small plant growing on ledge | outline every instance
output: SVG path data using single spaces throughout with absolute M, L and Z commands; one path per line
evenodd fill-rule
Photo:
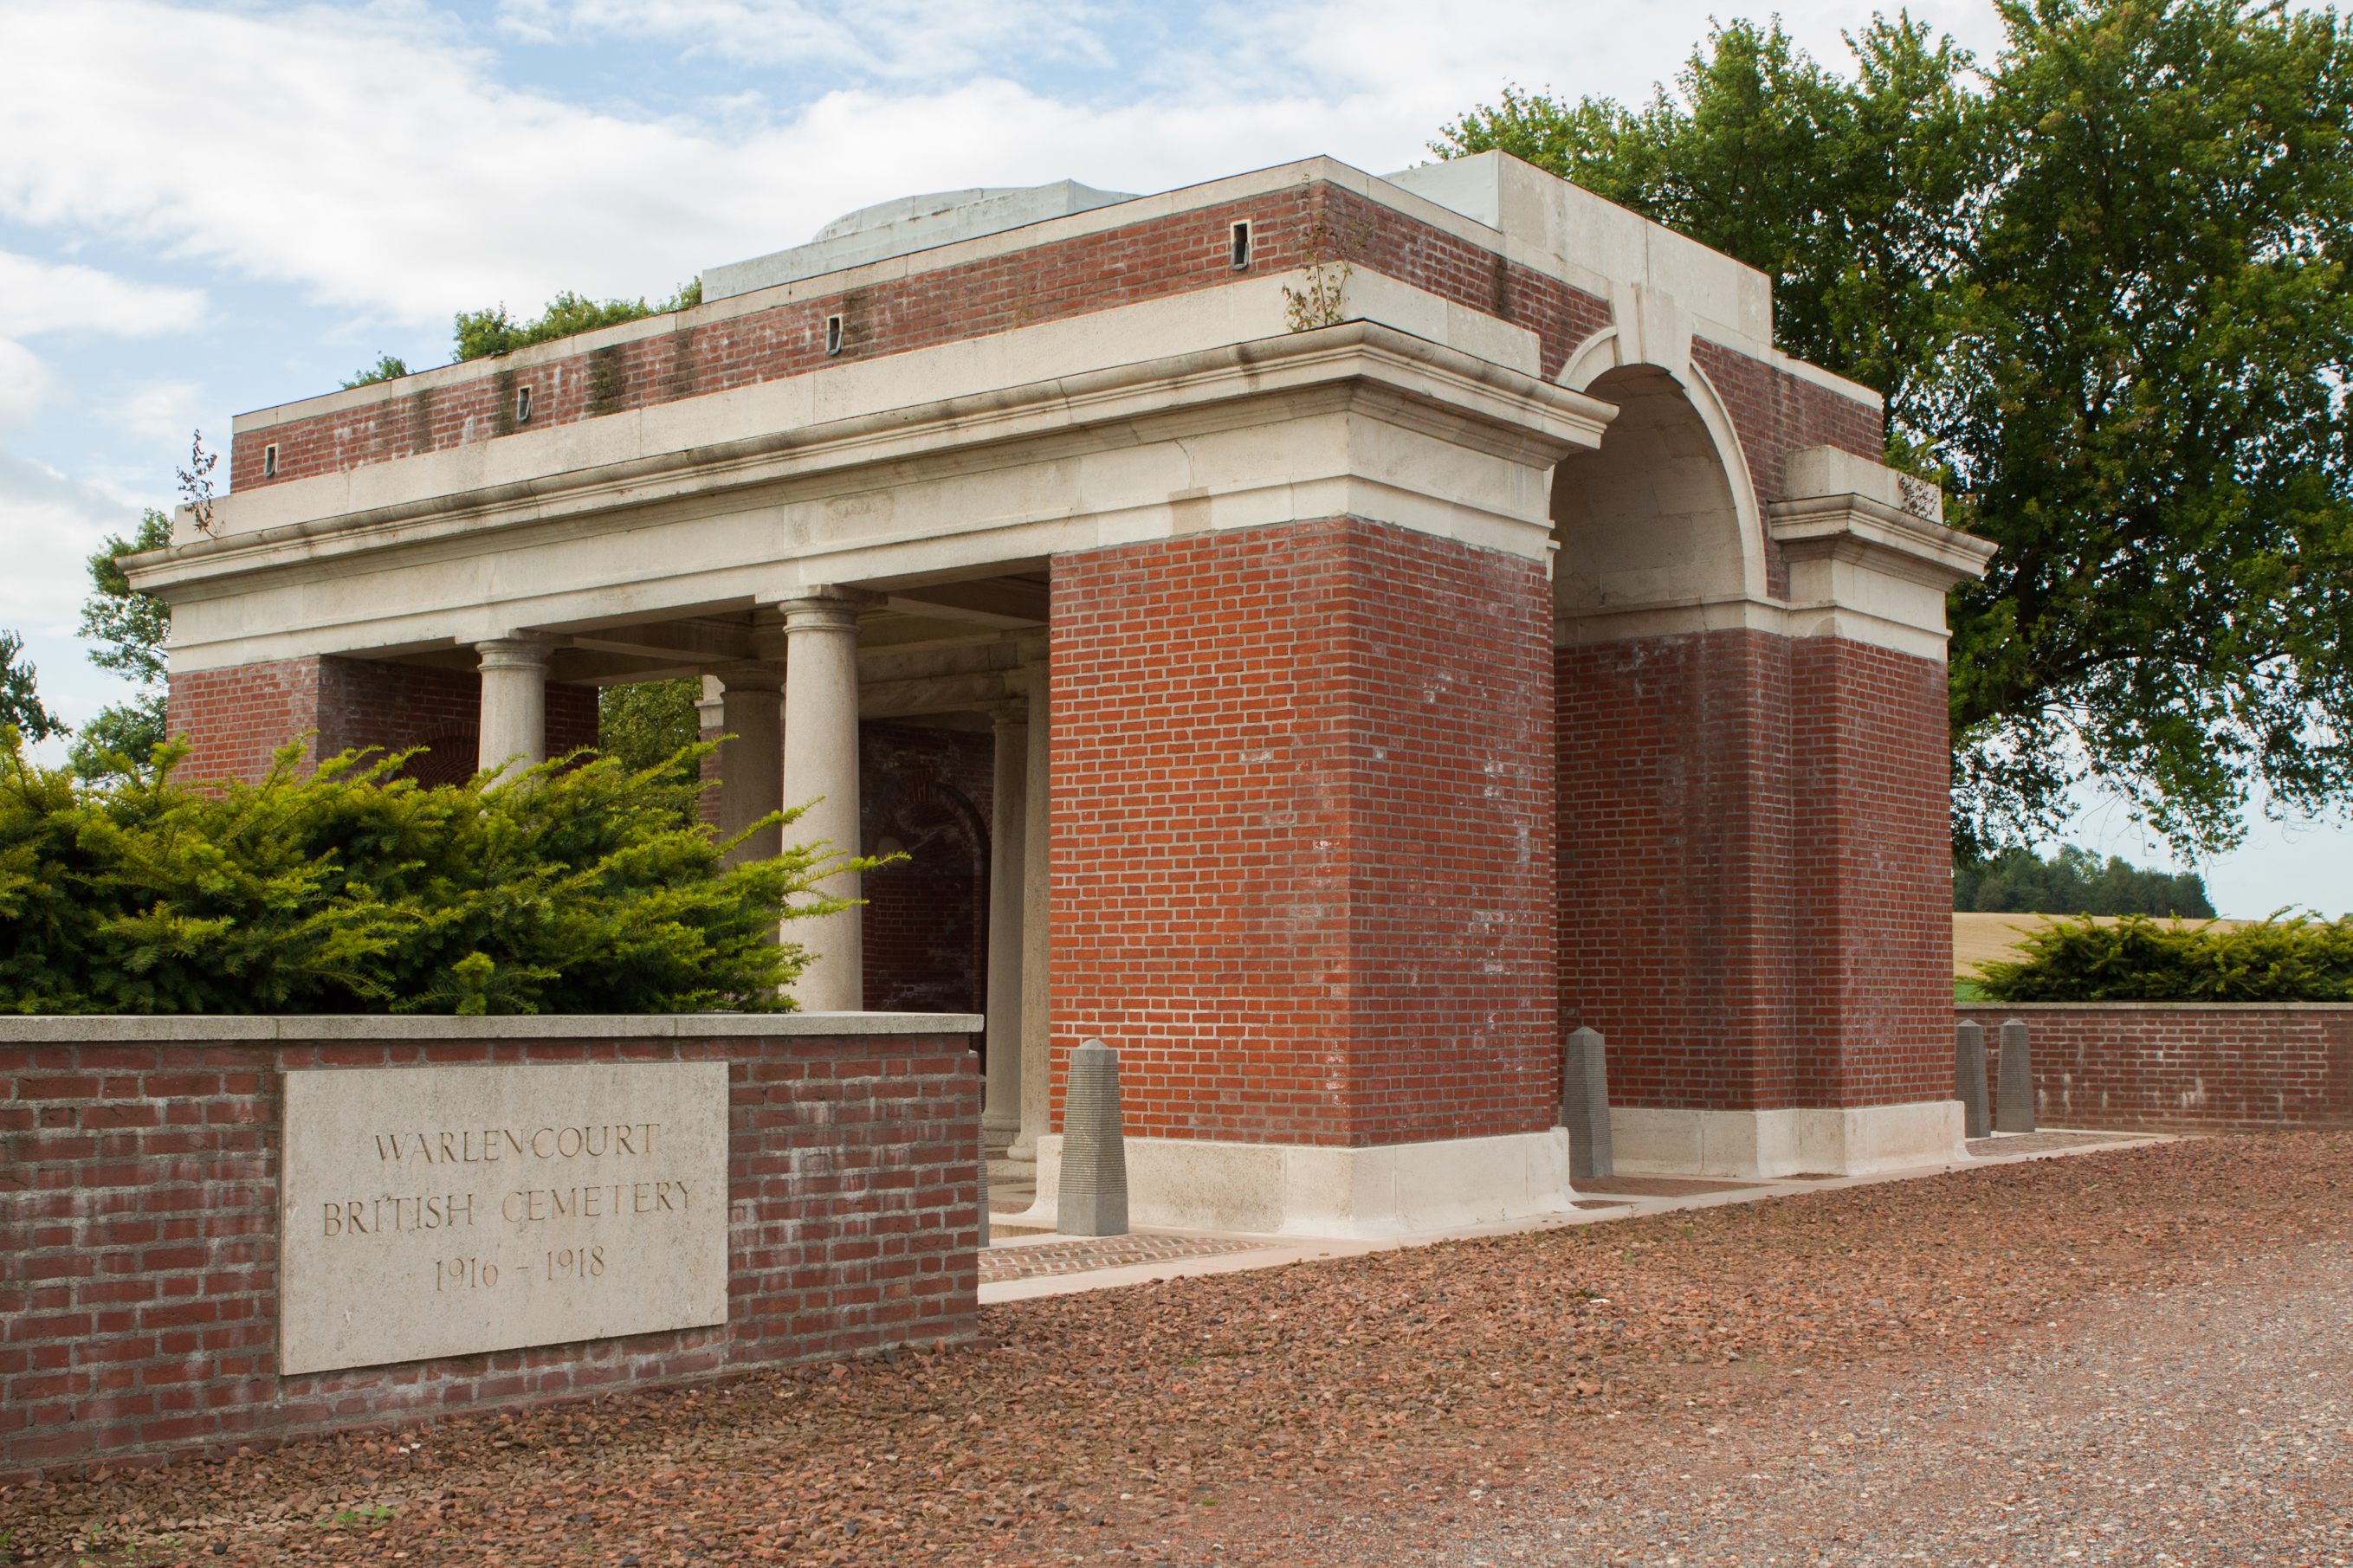
M 1345 292 L 1354 267 L 1348 258 L 1363 244 L 1362 226 L 1352 226 L 1356 232 L 1344 232 L 1326 220 L 1319 218 L 1305 237 L 1302 289 L 1282 286 L 1287 326 L 1293 333 L 1304 332 L 1338 324 L 1345 317 Z
M 341 754 L 303 774 L 299 746 L 284 749 L 260 784 L 180 784 L 184 745 L 158 746 L 145 767 L 119 757 L 96 783 L 28 762 L 15 731 L 0 728 L 0 1013 L 632 1013 L 790 1010 L 779 989 L 799 975 L 811 955 L 777 937 L 779 921 L 843 910 L 817 885 L 828 874 L 873 865 L 807 845 L 728 868 L 721 860 L 729 847 L 693 823 L 701 744 L 642 770 L 586 752 L 539 765 L 513 781 L 427 788 L 396 776 L 406 755 Z
M 1982 964 L 1978 990 L 1985 999 L 2000 1002 L 2132 1002 L 2270 1003 L 2353 1000 L 2353 916 L 2327 923 L 2302 916 L 2282 920 L 2282 910 L 2264 921 L 2226 930 L 2211 923 L 2190 927 L 2171 926 L 2135 914 L 2104 926 L 2089 916 L 2057 923 L 2021 939 L 2024 960 Z
M 1337 324 L 1344 319 L 1345 285 L 1354 269 L 1345 262 L 1331 264 L 1319 258 L 1311 258 L 1303 273 L 1303 288 L 1295 290 L 1288 285 L 1282 287 L 1287 324 L 1291 332 L 1303 332 Z

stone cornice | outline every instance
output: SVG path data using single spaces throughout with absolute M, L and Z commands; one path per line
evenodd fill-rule
M 209 539 L 125 560 L 135 586 L 174 604 L 348 568 L 353 557 L 496 550 L 500 534 L 555 525 L 585 534 L 631 527 L 648 507 L 682 501 L 708 509 L 733 495 L 757 506 L 757 489 L 821 478 L 830 486 L 851 482 L 852 470 L 889 464 L 892 482 L 929 473 L 1071 454 L 1200 429 L 1229 428 L 1314 412 L 1345 411 L 1539 468 L 1577 448 L 1597 445 L 1611 405 L 1526 374 L 1374 322 L 1356 321 L 1314 331 L 1239 342 L 969 395 L 884 409 L 705 446 L 628 455 L 605 462 Z M 1017 448 L 993 460 L 988 448 Z
M 1881 572 L 1942 591 L 1957 583 L 1979 578 L 1998 548 L 1993 543 L 1862 495 L 1850 494 L 1786 500 L 1767 505 L 1767 531 L 1791 563 L 1829 558 L 1866 564 Z

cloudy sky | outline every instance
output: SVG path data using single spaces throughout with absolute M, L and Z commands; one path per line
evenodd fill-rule
M 1421 161 L 1440 124 L 1506 84 L 1634 99 L 1673 72 L 1717 16 L 1762 13 L 1710 0 L 1604 4 L 1281 0 L 1193 5 L 1106 0 L 492 0 L 463 5 L 0 0 L 0 624 L 24 634 L 50 703 L 76 721 L 122 693 L 73 637 L 87 553 L 145 506 L 169 504 L 192 428 L 223 446 L 233 414 L 331 389 L 386 352 L 418 368 L 447 362 L 452 313 L 498 302 L 530 315 L 557 290 L 659 299 L 707 267 L 798 243 L 842 211 L 922 190 L 1075 180 L 1146 193 L 1321 153 L 1378 173 Z M 2259 913 L 2280 901 L 2343 902 L 2315 869 L 2353 870 L 2342 834 L 2263 829 L 2248 850 L 2212 869 L 2226 913 Z M 1784 25 L 1820 59 L 1845 61 L 1841 32 L 1868 20 L 1864 4 L 1783 0 Z M 1911 10 L 1989 55 L 1999 33 L 1989 0 L 1931 0 Z M 2113 812 L 2089 816 L 2079 837 L 2143 860 L 2139 832 Z

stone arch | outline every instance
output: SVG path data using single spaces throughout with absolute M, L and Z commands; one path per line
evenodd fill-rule
M 1726 413 L 1704 374 L 1686 359 L 1680 372 L 1642 362 L 1618 365 L 1605 342 L 1571 357 L 1575 387 L 1618 406 L 1598 449 L 1573 455 L 1554 468 L 1550 510 L 1559 551 L 1553 568 L 1556 612 L 1569 616 L 1644 605 L 1691 605 L 1766 596 L 1767 580 L 1763 531 L 1742 453 Z

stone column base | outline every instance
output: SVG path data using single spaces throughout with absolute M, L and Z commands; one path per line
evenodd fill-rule
M 1132 1137 L 1125 1139 L 1130 1224 L 1137 1226 L 1371 1239 L 1572 1212 L 1566 1131 L 1556 1127 L 1542 1132 L 1356 1148 Z M 1004 1224 L 1052 1226 L 1063 1138 L 1054 1133 L 1038 1139 L 1038 1203 Z
M 1800 1108 L 1746 1111 L 1612 1107 L 1609 1113 L 1616 1170 L 1623 1174 L 1663 1174 L 1755 1179 L 1805 1174 L 1857 1175 L 1965 1160 L 1963 1106 L 1957 1099 L 1849 1109 Z

